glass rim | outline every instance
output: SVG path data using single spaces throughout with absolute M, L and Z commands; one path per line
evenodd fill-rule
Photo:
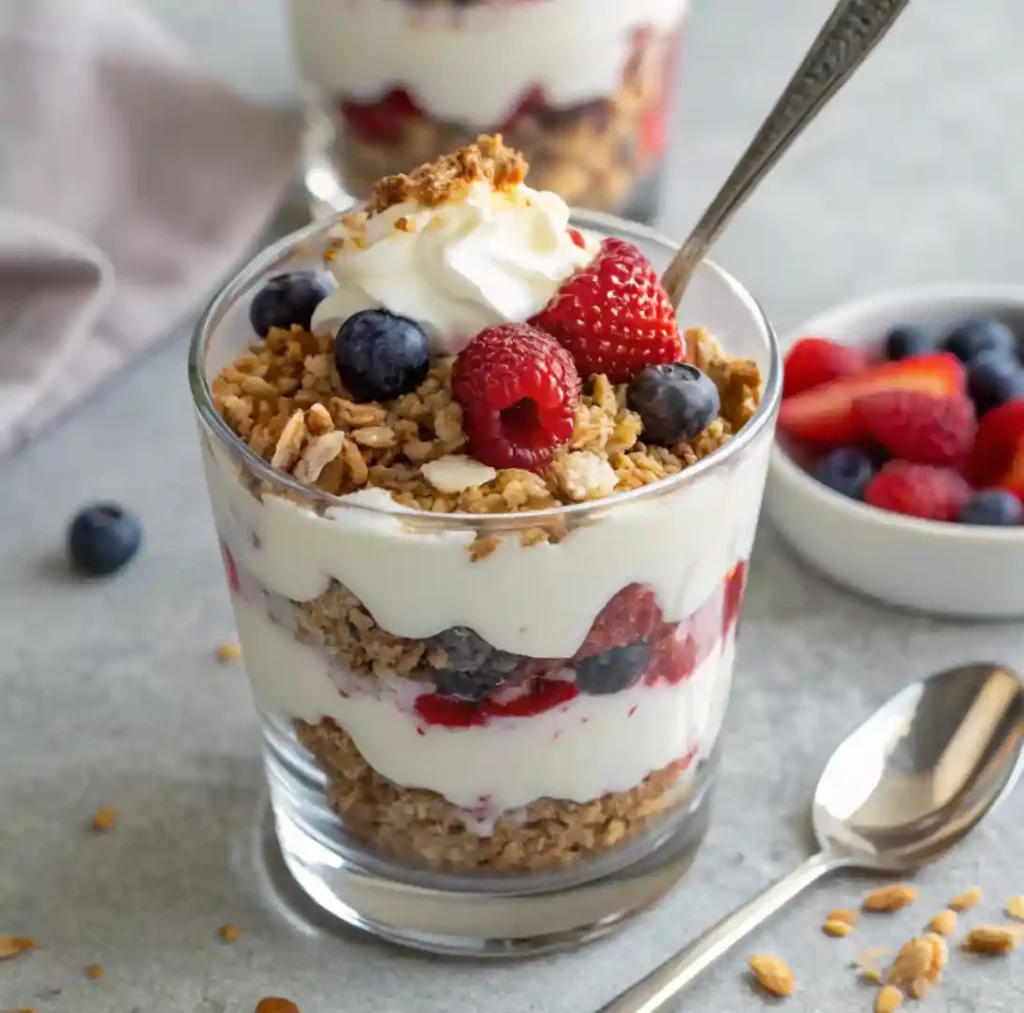
M 326 233 L 342 217 L 338 215 L 315 221 L 276 240 L 242 264 L 216 292 L 197 321 L 190 340 L 187 365 L 189 385 L 198 415 L 219 441 L 260 480 L 329 507 L 360 511 L 377 516 L 400 517 L 402 522 L 437 529 L 468 530 L 520 529 L 558 520 L 577 521 L 661 496 L 698 481 L 701 476 L 725 466 L 756 440 L 769 423 L 782 397 L 782 357 L 778 337 L 760 303 L 731 274 L 709 259 L 703 262 L 750 301 L 768 337 L 769 367 L 760 402 L 753 416 L 730 441 L 681 471 L 640 487 L 599 499 L 529 511 L 480 514 L 464 512 L 438 513 L 405 509 L 396 509 L 350 500 L 351 494 L 333 495 L 273 467 L 233 431 L 215 407 L 204 361 L 208 339 L 237 299 L 258 279 L 289 259 L 304 245 Z M 645 240 L 674 253 L 681 245 L 653 228 L 606 213 L 572 208 L 571 223 L 631 239 Z

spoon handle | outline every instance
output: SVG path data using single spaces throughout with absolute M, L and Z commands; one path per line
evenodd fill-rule
M 657 1013 L 698 975 L 784 905 L 825 874 L 843 865 L 845 861 L 821 852 L 810 858 L 800 866 L 767 888 L 759 895 L 721 921 L 704 935 L 657 967 L 645 977 L 600 1009 L 596 1013 Z
M 808 124 L 848 79 L 886 33 L 910 0 L 840 0 L 809 49 L 803 61 L 749 146 L 663 275 L 662 283 L 672 299 L 673 305 L 677 305 L 693 272 L 733 215 Z

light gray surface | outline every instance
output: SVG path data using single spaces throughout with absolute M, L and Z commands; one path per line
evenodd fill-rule
M 834 590 L 790 561 L 767 530 L 758 539 L 714 826 L 689 882 L 655 913 L 616 937 L 576 954 L 517 966 L 477 967 L 404 955 L 357 936 L 343 941 L 290 923 L 268 902 L 252 869 L 252 843 L 261 787 L 254 719 L 240 670 L 214 664 L 213 647 L 233 633 L 203 487 L 184 377 L 184 339 L 181 335 L 58 429 L 0 467 L 0 744 L 0 932 L 36 937 L 41 951 L 0 966 L 0 1009 L 31 1005 L 41 1013 L 248 1013 L 263 994 L 290 995 L 306 1013 L 475 1010 L 586 1013 L 804 855 L 807 796 L 818 769 L 844 732 L 911 675 L 978 655 L 1023 664 L 1021 625 L 961 626 L 899 615 Z M 973 18 L 960 0 L 922 0 L 735 225 L 719 252 L 784 328 L 832 301 L 887 285 L 956 277 L 1016 281 L 1024 264 L 1018 224 L 1024 199 L 1018 122 L 1024 94 L 1017 49 L 1024 34 L 1024 6 L 992 0 Z M 956 856 L 920 878 L 923 900 L 911 913 L 871 921 L 846 940 L 828 940 L 818 932 L 823 912 L 857 897 L 866 882 L 842 878 L 814 891 L 686 994 L 681 1009 L 736 1011 L 763 1007 L 741 980 L 745 957 L 755 949 L 775 950 L 793 963 L 801 987 L 786 1011 L 867 1012 L 872 997 L 844 964 L 862 946 L 899 942 L 954 892 L 977 881 L 989 897 L 973 921 L 995 919 L 1002 899 L 1024 891 L 1024 789 Z M 680 235 L 738 152 L 829 5 L 824 0 L 698 1 L 687 61 L 668 224 Z M 66 578 L 60 558 L 65 520 L 81 502 L 98 496 L 116 498 L 139 510 L 146 527 L 145 553 L 125 574 L 109 583 L 83 586 Z M 176 24 L 200 26 L 204 55 L 252 91 L 287 93 L 285 61 L 261 66 L 217 51 L 217 36 L 272 56 L 278 34 L 273 10 L 261 0 L 245 3 L 244 33 L 221 31 L 208 3 L 176 1 Z M 987 964 L 960 956 L 928 1008 L 960 1012 L 1020 1009 L 1024 955 Z M 94 837 L 85 829 L 90 813 L 105 802 L 118 806 L 122 823 L 110 836 Z M 230 919 L 244 935 L 233 947 L 217 942 L 217 925 Z M 86 981 L 83 968 L 96 961 L 107 968 L 103 981 Z

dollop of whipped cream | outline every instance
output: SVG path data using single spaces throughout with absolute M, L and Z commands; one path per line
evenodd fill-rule
M 434 356 L 455 356 L 482 330 L 495 324 L 524 321 L 541 310 L 568 277 L 592 260 L 600 246 L 598 238 L 584 235 L 584 246 L 580 248 L 569 233 L 569 207 L 556 193 L 534 190 L 522 184 L 496 191 L 488 180 L 473 181 L 461 199 L 430 208 L 407 200 L 372 216 L 349 216 L 330 234 L 335 246 L 326 262 L 338 286 L 317 308 L 312 322 L 315 332 L 336 334 L 342 323 L 357 312 L 378 307 L 414 320 L 426 330 Z

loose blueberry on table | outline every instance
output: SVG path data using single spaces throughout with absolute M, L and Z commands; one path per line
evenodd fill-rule
M 106 576 L 118 571 L 132 559 L 140 547 L 142 535 L 141 524 L 135 516 L 115 503 L 97 503 L 84 508 L 73 518 L 68 530 L 68 551 L 71 564 L 76 571 L 87 576 Z

